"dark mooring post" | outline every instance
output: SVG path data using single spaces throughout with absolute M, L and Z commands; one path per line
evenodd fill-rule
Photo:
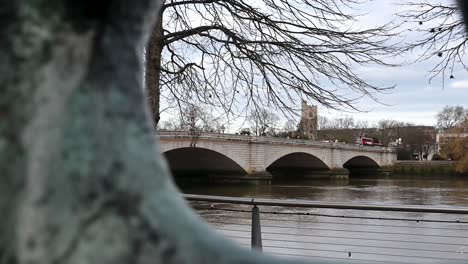
M 251 248 L 257 250 L 262 251 L 262 242 L 261 233 L 260 214 L 259 209 L 255 204 L 252 209 L 252 219 L 251 240 Z

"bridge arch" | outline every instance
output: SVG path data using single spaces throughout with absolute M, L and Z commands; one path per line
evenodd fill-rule
M 343 163 L 343 167 L 349 169 L 362 169 L 360 168 L 367 169 L 376 169 L 380 167 L 380 166 L 379 162 L 372 158 L 368 156 L 362 155 L 357 155 L 359 156 L 355 156 L 348 159 Z
M 197 175 L 204 176 L 202 175 L 227 174 L 246 174 L 246 170 L 234 160 L 224 154 L 211 149 L 196 147 L 183 147 L 181 148 L 174 148 L 163 153 L 173 174 L 177 176 Z
M 244 156 L 249 153 L 248 148 L 248 144 L 237 144 L 234 142 L 228 142 L 228 144 L 225 142 L 221 142 L 221 144 L 217 141 L 211 141 L 199 140 L 195 141 L 191 138 L 184 138 L 178 139 L 167 143 L 169 144 L 162 144 L 162 152 L 165 153 L 173 150 L 180 149 L 190 148 L 199 149 L 205 149 L 213 151 L 218 153 L 228 158 L 233 161 L 240 166 L 243 170 L 248 171 L 249 169 L 249 160 Z
M 289 177 L 302 176 L 314 172 L 322 172 L 330 170 L 329 166 L 317 157 L 309 153 L 303 152 L 292 152 L 281 157 L 271 163 L 267 166 L 266 170 L 271 173 L 277 177 L 281 177 L 285 176 Z
M 303 149 L 300 151 L 291 151 L 291 149 L 286 148 L 282 148 L 278 149 L 274 148 L 265 156 L 269 157 L 265 160 L 265 166 L 266 168 L 270 167 L 274 163 L 284 158 L 292 162 L 299 162 L 299 158 L 301 160 L 305 159 L 313 162 L 315 164 L 311 164 L 322 168 L 331 169 L 331 160 L 329 159 L 329 155 L 328 150 L 312 148 L 307 149 Z

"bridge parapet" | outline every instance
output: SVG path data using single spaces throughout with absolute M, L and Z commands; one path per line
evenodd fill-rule
M 302 139 L 298 139 L 260 136 L 250 135 L 243 135 L 223 133 L 200 132 L 184 131 L 157 131 L 157 135 L 161 138 L 194 138 L 210 140 L 243 141 L 261 144 L 277 144 L 300 145 L 323 148 L 336 149 L 334 148 L 359 151 L 370 152 L 397 152 L 394 148 L 390 147 L 368 146 L 335 142 L 325 142 Z

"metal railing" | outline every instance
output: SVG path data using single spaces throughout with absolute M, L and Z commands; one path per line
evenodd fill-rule
M 186 194 L 185 198 L 190 201 L 201 215 L 220 232 L 244 245 L 275 255 L 321 258 L 325 260 L 351 258 L 365 262 L 380 263 L 390 262 L 395 263 L 433 263 L 457 261 L 468 261 L 468 209 L 462 208 L 382 205 L 366 204 L 330 203 L 298 200 L 256 199 L 249 198 L 195 195 Z M 260 225 L 260 215 L 262 215 L 262 222 Z

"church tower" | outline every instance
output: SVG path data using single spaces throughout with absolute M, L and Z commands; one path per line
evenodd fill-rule
M 317 129 L 318 118 L 317 117 L 317 106 L 311 105 L 313 106 L 308 105 L 305 100 L 302 100 L 301 111 L 301 119 L 298 126 L 298 130 L 302 135 L 303 137 L 307 139 L 314 140 L 316 139 Z

